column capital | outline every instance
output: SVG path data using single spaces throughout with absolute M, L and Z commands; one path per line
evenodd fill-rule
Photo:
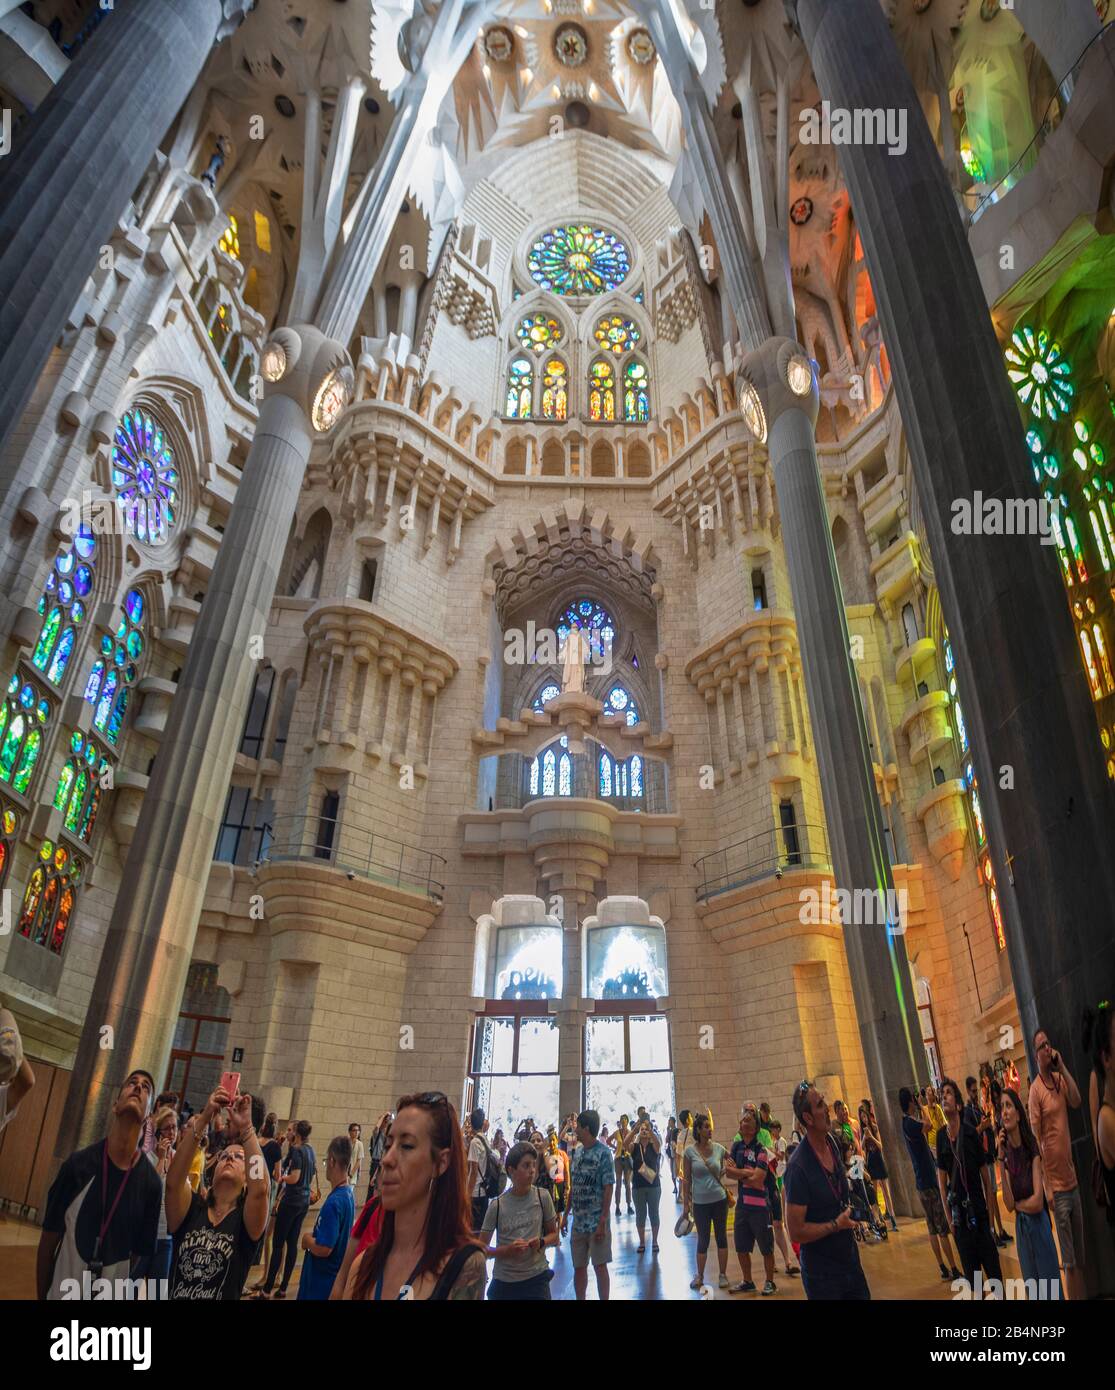
M 819 391 L 815 367 L 802 346 L 792 339 L 773 337 L 744 357 L 739 370 L 738 406 L 750 431 L 761 444 L 766 444 L 776 421 L 789 409 L 801 411 L 815 424 L 819 408 Z
M 281 395 L 293 400 L 308 418 L 314 430 L 320 434 L 328 431 L 355 396 L 355 375 L 348 352 L 340 343 L 327 337 L 317 328 L 308 324 L 296 324 L 276 329 L 266 343 L 260 357 L 260 371 L 265 383 L 265 398 Z

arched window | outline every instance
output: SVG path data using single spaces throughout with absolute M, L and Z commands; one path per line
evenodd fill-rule
M 604 701 L 606 712 L 621 714 L 625 716 L 626 723 L 630 726 L 638 723 L 640 719 L 636 703 L 625 687 L 621 684 L 616 684 L 608 691 Z
M 166 540 L 177 516 L 179 476 L 165 431 L 155 418 L 137 409 L 123 415 L 115 433 L 112 454 L 112 482 L 122 507 L 126 528 L 140 541 L 159 546 Z
M 542 380 L 542 417 L 564 422 L 568 414 L 568 387 L 566 367 L 560 358 L 555 357 L 546 362 Z
M 573 796 L 573 760 L 567 748 L 567 739 L 563 736 L 555 744 L 551 745 L 531 761 L 528 781 L 529 795 L 535 797 Z
M 50 840 L 44 840 L 39 851 L 39 863 L 31 874 L 23 899 L 18 928 L 20 934 L 35 944 L 45 946 L 52 954 L 61 955 L 75 904 L 83 865 L 62 845 L 55 846 Z
M 31 664 L 56 685 L 61 683 L 75 643 L 77 631 L 85 619 L 87 602 L 93 588 L 96 541 L 90 528 L 83 524 L 75 534 L 73 544 L 57 556 L 45 584 L 38 611 L 43 620 L 39 635 L 31 656 Z
M 12 863 L 19 826 L 19 816 L 15 809 L 5 805 L 0 813 L 0 888 L 5 883 Z
M 96 730 L 106 736 L 111 745 L 117 744 L 125 721 L 130 691 L 138 676 L 138 667 L 144 648 L 143 630 L 145 614 L 145 601 L 139 589 L 131 589 L 122 604 L 123 614 L 114 636 L 103 636 L 101 643 L 101 656 L 93 663 L 83 696 L 95 709 L 93 723 Z
M 544 290 L 561 295 L 584 296 L 602 294 L 620 285 L 631 272 L 630 257 L 626 245 L 614 234 L 588 224 L 569 224 L 549 229 L 533 243 L 527 257 L 528 270 L 536 285 Z
M 560 688 L 555 682 L 550 682 L 542 687 L 532 704 L 532 709 L 539 712 L 544 712 L 544 707 L 546 703 L 560 695 Z
M 109 760 L 97 747 L 92 739 L 88 739 L 76 729 L 70 739 L 71 757 L 62 767 L 53 800 L 54 807 L 63 813 L 63 823 L 66 830 L 88 843 L 91 837 L 102 797 L 102 779 L 110 764 Z
M 594 648 L 598 643 L 592 639 L 598 638 L 600 643 L 610 647 L 615 638 L 615 624 L 609 612 L 592 599 L 582 598 L 567 606 L 560 615 L 555 625 L 559 643 L 563 643 L 571 629 L 576 628 L 587 632 Z
M 645 422 L 649 417 L 649 391 L 650 379 L 646 365 L 637 359 L 631 359 L 624 369 L 624 418 L 630 421 Z
M 19 794 L 26 794 L 42 745 L 43 731 L 51 715 L 51 704 L 33 683 L 22 680 L 17 672 L 10 679 L 5 700 L 0 710 L 0 782 L 8 783 Z
M 606 749 L 602 749 L 599 758 L 599 776 L 598 780 L 599 794 L 602 798 L 640 799 L 644 796 L 643 759 L 637 753 L 622 761 L 616 761 Z
M 542 760 L 542 796 L 554 796 L 556 792 L 556 753 L 552 747 L 544 753 Z
M 532 413 L 533 367 L 528 359 L 520 357 L 514 359 L 509 366 L 505 411 L 506 418 L 514 419 L 529 419 Z
M 613 421 L 616 417 L 616 398 L 615 373 L 612 364 L 605 360 L 597 360 L 592 363 L 589 374 L 589 414 L 592 421 Z

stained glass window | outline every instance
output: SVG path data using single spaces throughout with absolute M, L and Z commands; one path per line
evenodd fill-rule
M 556 698 L 561 693 L 560 688 L 556 683 L 550 682 L 541 689 L 532 704 L 532 708 L 539 712 L 543 712 L 545 704 L 549 701 Z
M 0 887 L 4 884 L 10 870 L 20 823 L 19 814 L 13 807 L 3 804 L 0 810 Z
M 1040 433 L 1035 429 L 1029 429 L 1026 434 L 1026 443 L 1032 455 L 1031 463 L 1036 483 L 1041 484 L 1045 478 L 1055 479 L 1059 476 L 1060 466 L 1055 454 L 1048 451 Z
M 1056 420 L 1070 409 L 1075 392 L 1071 379 L 1071 364 L 1063 357 L 1060 344 L 1052 340 L 1044 329 L 1036 332 L 1027 326 L 1017 329 L 1012 335 L 1011 344 L 1005 351 L 1008 375 L 1020 401 L 1036 419 Z
M 240 255 L 240 250 L 237 219 L 230 214 L 229 224 L 218 243 L 219 249 L 228 256 L 239 259 Z
M 572 760 L 569 752 L 563 752 L 558 761 L 558 796 L 570 796 L 572 792 Z
M 73 543 L 58 554 L 45 583 L 37 610 L 43 620 L 39 635 L 31 656 L 32 665 L 56 684 L 61 683 L 76 640 L 77 633 L 87 614 L 87 603 L 93 587 L 96 540 L 90 528 L 83 524 L 76 533 Z
M 544 370 L 542 385 L 542 414 L 544 418 L 562 421 L 568 417 L 568 395 L 567 374 L 565 364 L 557 357 L 548 360 Z
M 626 353 L 640 342 L 642 335 L 637 325 L 632 320 L 619 315 L 606 316 L 599 321 L 594 331 L 594 336 L 597 342 L 604 350 L 619 354 Z
M 600 662 L 605 654 L 610 650 L 615 638 L 615 624 L 609 612 L 592 599 L 582 598 L 567 606 L 558 619 L 555 626 L 560 644 L 564 644 L 566 638 L 571 629 L 576 628 L 588 634 L 590 648 L 589 655 L 591 661 Z
M 542 289 L 562 295 L 585 296 L 602 294 L 622 284 L 630 272 L 630 257 L 626 246 L 617 236 L 587 223 L 553 228 L 542 235 L 532 246 L 528 256 L 528 268 L 532 278 Z
M 556 755 L 552 747 L 545 752 L 542 761 L 542 796 L 551 797 L 555 795 L 556 781 Z
M 610 421 L 616 419 L 615 373 L 611 363 L 604 360 L 598 360 L 591 365 L 589 375 L 589 414 L 592 421 Z
M 63 813 L 63 824 L 68 831 L 86 842 L 90 841 L 101 800 L 106 771 L 110 766 L 108 758 L 101 753 L 92 741 L 75 729 L 70 738 L 71 758 L 62 766 L 53 801 L 54 807 Z
M 24 894 L 18 926 L 19 933 L 36 944 L 46 947 L 51 953 L 61 955 L 72 916 L 83 867 L 80 861 L 63 846 L 44 840 L 39 850 L 39 862 L 30 877 Z
M 640 718 L 636 704 L 633 698 L 623 685 L 618 684 L 613 686 L 606 696 L 604 702 L 609 713 L 625 714 L 626 723 L 630 726 L 638 723 Z
M 179 476 L 168 439 L 161 425 L 151 416 L 137 409 L 123 415 L 115 431 L 112 455 L 112 481 L 122 508 L 126 527 L 139 541 L 156 545 L 163 544 L 175 523 L 178 505 Z
M 505 411 L 506 417 L 514 419 L 525 419 L 530 418 L 532 411 L 533 368 L 528 359 L 517 358 L 512 361 L 508 370 L 508 380 Z
M 0 708 L 0 782 L 8 783 L 19 795 L 26 793 L 42 747 L 43 733 L 51 715 L 51 706 L 39 688 L 16 673 L 11 677 L 3 704 Z
M 141 590 L 133 589 L 128 592 L 122 605 L 122 615 L 113 636 L 106 635 L 101 639 L 100 654 L 93 663 L 83 696 L 95 709 L 93 723 L 96 730 L 106 736 L 112 745 L 117 743 L 125 721 L 129 700 L 129 693 L 137 679 L 144 647 L 145 602 Z
M 624 415 L 627 420 L 645 422 L 649 417 L 649 374 L 645 365 L 637 360 L 631 360 L 624 369 Z
M 562 327 L 555 318 L 542 312 L 523 317 L 519 322 L 516 329 L 516 335 L 522 347 L 537 354 L 541 354 L 561 341 L 564 335 Z

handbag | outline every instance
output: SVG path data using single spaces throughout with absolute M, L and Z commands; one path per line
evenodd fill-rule
M 724 1191 L 728 1204 L 728 1210 L 734 1209 L 736 1202 L 735 1197 L 725 1185 L 722 1177 L 716 1174 L 709 1163 L 699 1151 L 694 1147 L 695 1152 L 705 1165 L 708 1170 L 714 1177 L 721 1186 Z

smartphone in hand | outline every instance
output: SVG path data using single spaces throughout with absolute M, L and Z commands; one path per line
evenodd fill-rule
M 241 1073 L 233 1072 L 226 1072 L 221 1075 L 219 1086 L 228 1096 L 230 1101 L 234 1100 L 240 1091 Z

